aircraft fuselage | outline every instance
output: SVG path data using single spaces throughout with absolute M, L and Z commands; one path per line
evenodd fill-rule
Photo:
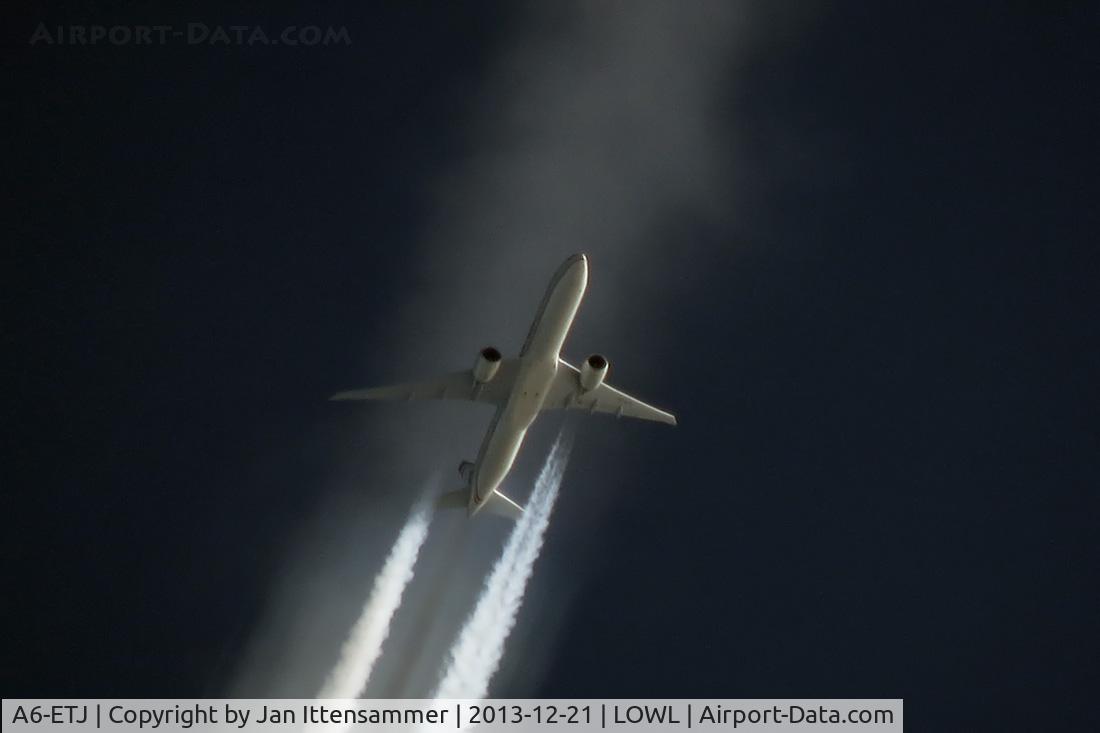
M 588 274 L 587 258 L 583 255 L 575 255 L 567 260 L 555 274 L 541 303 L 519 357 L 519 368 L 514 388 L 504 405 L 497 410 L 486 434 L 470 477 L 469 515 L 476 514 L 492 496 L 511 469 L 529 427 L 539 413 L 558 369 L 560 351 L 570 329 L 586 289 Z

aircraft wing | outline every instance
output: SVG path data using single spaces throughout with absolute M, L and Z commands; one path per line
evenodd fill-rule
M 333 395 L 329 400 L 400 400 L 404 401 L 442 399 L 452 399 L 486 403 L 500 406 L 505 403 L 511 391 L 518 368 L 518 359 L 504 359 L 492 380 L 480 385 L 474 381 L 472 369 L 452 373 L 435 378 L 386 386 L 345 391 Z
M 605 383 L 590 391 L 582 390 L 579 379 L 579 370 L 563 360 L 559 359 L 557 372 L 543 405 L 543 409 L 575 409 L 595 413 L 603 413 L 654 421 L 675 425 L 677 421 L 674 415 L 647 404 Z

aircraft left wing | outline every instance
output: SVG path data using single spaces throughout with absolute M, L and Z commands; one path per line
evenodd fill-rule
M 594 390 L 586 391 L 581 388 L 579 370 L 564 360 L 559 359 L 557 372 L 543 404 L 543 409 L 575 409 L 589 412 L 610 414 L 620 417 L 629 417 L 660 422 L 676 426 L 677 421 L 674 415 L 647 404 L 603 382 Z
M 442 399 L 464 400 L 501 406 L 505 403 L 510 393 L 518 368 L 518 359 L 504 359 L 490 382 L 478 384 L 474 379 L 472 370 L 460 371 L 429 379 L 386 386 L 343 391 L 333 395 L 329 400 L 400 400 L 404 401 Z

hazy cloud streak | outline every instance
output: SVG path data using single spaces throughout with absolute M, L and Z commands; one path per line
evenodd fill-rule
M 539 476 L 525 512 L 510 536 L 484 587 L 483 591 L 451 651 L 448 663 L 434 698 L 483 698 L 487 695 L 489 683 L 500 662 L 506 641 L 515 623 L 535 561 L 538 557 L 567 462 L 571 444 L 571 436 L 559 434 Z
M 413 509 L 375 580 L 374 586 L 361 615 L 353 627 L 341 650 L 340 658 L 318 694 L 318 698 L 355 698 L 365 688 L 389 631 L 391 621 L 401 602 L 405 589 L 413 578 L 415 564 L 421 547 L 426 539 L 432 513 L 431 499 L 423 498 Z

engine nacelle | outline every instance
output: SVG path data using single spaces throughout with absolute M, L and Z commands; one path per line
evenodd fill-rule
M 476 383 L 481 384 L 487 383 L 493 379 L 499 369 L 502 358 L 501 353 L 495 348 L 490 346 L 482 349 L 478 356 L 473 369 L 473 376 Z
M 596 389 L 602 384 L 609 370 L 609 364 L 606 358 L 598 354 L 592 354 L 584 361 L 580 370 L 579 379 L 582 390 L 588 392 Z

